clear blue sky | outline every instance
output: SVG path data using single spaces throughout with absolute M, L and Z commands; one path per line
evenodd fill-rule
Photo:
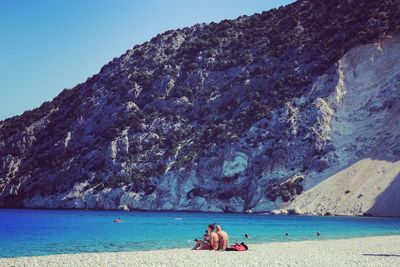
M 71 88 L 97 73 L 103 65 L 137 44 L 143 43 L 152 37 L 167 30 L 181 28 L 199 23 L 232 19 L 244 14 L 249 15 L 293 2 L 293 0 L 137 0 L 21 0 L 0 0 L 0 120 L 20 114 L 24 111 L 37 107 L 45 101 L 51 100 L 65 88 Z

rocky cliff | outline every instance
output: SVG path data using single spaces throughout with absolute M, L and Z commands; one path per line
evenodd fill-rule
M 72 89 L 66 89 L 52 101 L 24 114 L 0 122 L 0 207 L 115 209 L 121 207 L 146 210 L 265 211 L 283 207 L 299 207 L 310 213 L 370 213 L 376 215 L 400 215 L 398 191 L 400 164 L 400 131 L 398 127 L 400 103 L 400 4 L 398 0 L 372 1 L 304 1 L 250 16 L 166 32 L 141 45 L 137 45 L 103 67 L 100 72 Z

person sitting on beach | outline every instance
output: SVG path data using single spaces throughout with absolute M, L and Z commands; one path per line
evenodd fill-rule
M 221 226 L 217 225 L 215 226 L 217 235 L 218 235 L 219 243 L 218 249 L 223 250 L 225 250 L 229 245 L 229 238 L 228 233 L 222 230 Z
M 196 242 L 194 248 L 193 246 L 192 250 L 198 250 L 196 249 L 204 250 L 208 250 L 210 246 L 209 235 L 207 230 L 206 230 L 202 240 L 196 239 L 193 240 Z
M 203 240 L 199 240 L 195 239 L 196 243 L 192 250 L 218 250 L 219 242 L 219 241 L 217 233 L 214 232 L 215 227 L 214 224 L 210 224 L 207 229 L 208 239 L 206 240 L 205 241 L 203 236 Z
M 216 232 L 214 232 L 215 228 L 215 224 L 210 224 L 207 229 L 209 234 L 210 240 L 210 244 L 212 249 L 214 250 L 218 250 L 219 246 L 219 238 Z
M 209 241 L 209 237 L 208 230 L 205 230 L 205 234 L 203 236 L 203 240 L 208 241 Z

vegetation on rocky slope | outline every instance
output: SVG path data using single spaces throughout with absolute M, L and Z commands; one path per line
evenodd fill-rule
M 204 183 L 212 181 L 213 187 L 199 186 L 187 189 L 187 200 L 196 197 L 224 200 L 240 197 L 247 207 L 252 205 L 250 190 L 266 170 L 266 163 L 289 154 L 285 147 L 293 137 L 289 132 L 291 126 L 286 122 L 279 125 L 280 132 L 273 132 L 274 126 L 270 125 L 275 110 L 283 107 L 293 100 L 306 94 L 317 77 L 332 70 L 332 66 L 352 47 L 376 41 L 400 30 L 400 9 L 398 1 L 336 1 L 297 1 L 287 6 L 250 16 L 166 32 L 141 45 L 136 46 L 103 67 L 100 72 L 72 89 L 66 89 L 51 102 L 46 102 L 39 108 L 0 122 L 0 206 L 24 206 L 24 200 L 40 196 L 65 195 L 64 200 L 54 205 L 63 207 L 73 196 L 66 197 L 76 184 L 88 182 L 80 192 L 90 191 L 94 196 L 110 188 L 147 195 L 157 192 L 160 182 L 172 172 L 183 183 L 190 170 L 196 170 L 198 176 L 206 177 Z M 292 174 L 310 169 L 323 170 L 327 165 L 321 158 L 329 149 L 329 143 L 319 144 L 318 137 L 310 137 L 303 155 L 292 159 L 299 169 L 290 171 L 288 177 L 277 176 L 265 185 L 263 194 L 273 201 L 280 197 L 285 201 L 302 192 L 301 180 L 293 184 L 284 181 Z M 256 149 L 260 143 L 267 143 L 260 155 L 249 160 L 247 171 L 230 174 L 221 172 L 206 173 L 211 161 L 219 164 L 221 155 L 238 142 L 250 149 Z M 270 133 L 248 134 L 253 125 Z M 309 129 L 303 127 L 293 136 L 305 136 Z M 223 210 L 231 210 L 230 203 Z M 113 202 L 119 203 L 119 194 Z

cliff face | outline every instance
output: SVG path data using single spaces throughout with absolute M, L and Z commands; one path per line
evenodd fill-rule
M 265 211 L 290 205 L 299 206 L 309 212 L 347 212 L 353 214 L 367 211 L 381 215 L 387 214 L 375 197 L 386 199 L 381 192 L 389 192 L 399 172 L 400 144 L 396 123 L 399 119 L 400 75 L 399 58 L 400 6 L 399 1 L 378 1 L 299 1 L 288 6 L 235 20 L 200 25 L 164 33 L 141 45 L 133 48 L 103 67 L 99 73 L 71 90 L 65 90 L 51 102 L 45 103 L 39 108 L 0 122 L 0 207 L 88 208 L 95 209 L 114 209 L 124 205 L 132 209 L 158 210 Z M 343 211 L 333 204 L 338 199 L 344 203 L 351 196 L 351 207 Z M 376 163 L 380 172 L 368 172 L 369 161 Z M 329 204 L 319 205 L 315 201 L 324 202 L 329 193 Z M 352 187 L 353 179 L 364 186 Z M 364 161 L 365 168 L 356 167 Z M 369 190 L 379 184 L 379 190 Z
M 400 131 L 398 126 L 400 122 L 400 35 L 395 35 L 376 43 L 357 47 L 348 52 L 339 62 L 337 66 L 337 86 L 330 96 L 323 99 L 329 112 L 330 127 L 329 132 L 331 143 L 335 148 L 334 152 L 326 155 L 335 158 L 336 164 L 332 164 L 327 170 L 322 172 L 320 177 L 327 180 L 317 184 L 318 179 L 310 180 L 307 191 L 296 199 L 291 205 L 310 213 L 324 214 L 328 212 L 334 214 L 360 214 L 367 213 L 375 215 L 400 216 L 400 198 L 398 194 L 400 187 Z M 322 79 L 331 78 L 327 76 Z

